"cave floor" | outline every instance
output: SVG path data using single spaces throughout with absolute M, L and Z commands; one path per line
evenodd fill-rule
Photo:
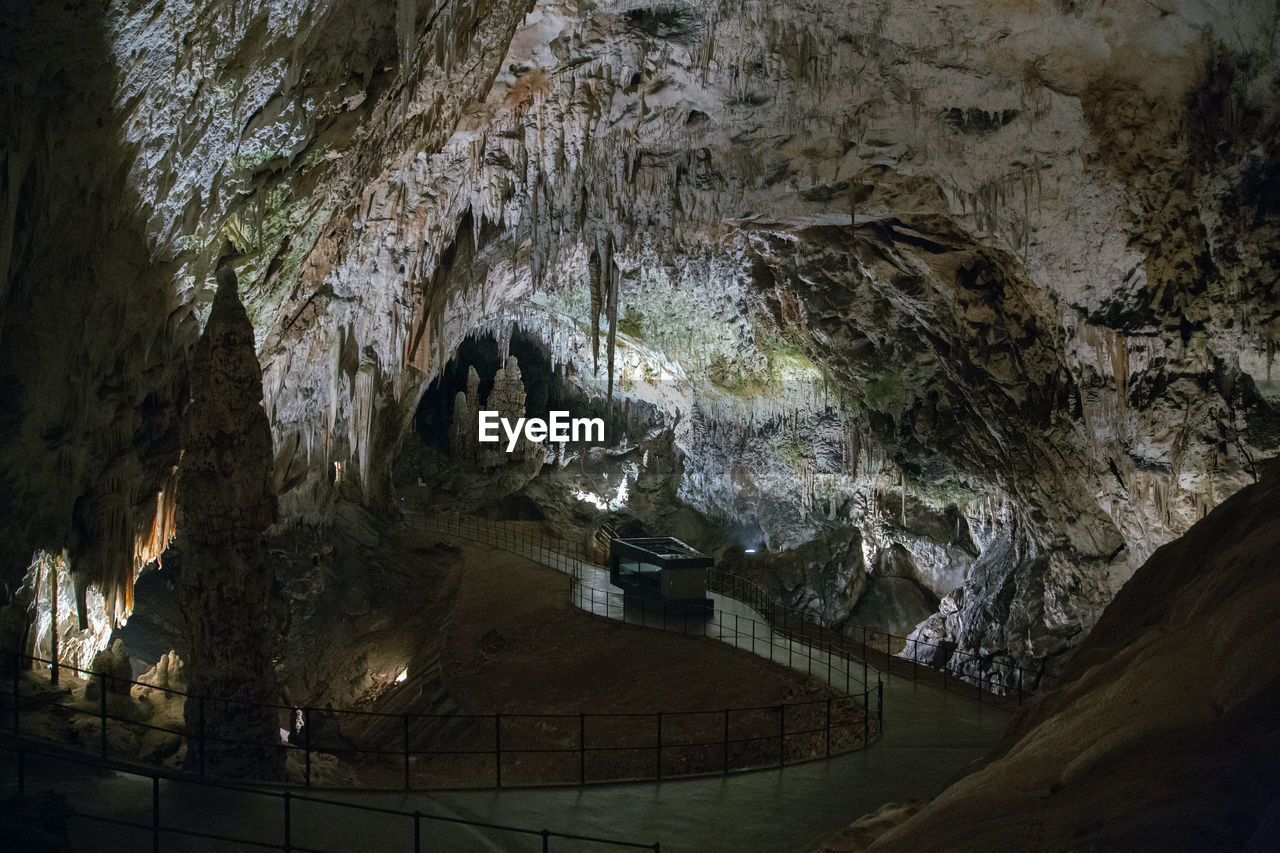
M 482 821 L 647 842 L 661 841 L 663 851 L 734 851 L 738 853 L 811 850 L 817 838 L 890 801 L 931 796 L 967 764 L 985 754 L 998 739 L 1009 717 L 1005 712 L 929 687 L 894 678 L 886 686 L 886 731 L 872 748 L 831 759 L 727 777 L 569 788 L 427 793 L 321 793 L 326 799 Z M 161 786 L 161 810 L 165 823 L 181 812 L 186 827 L 279 841 L 281 821 L 279 800 L 265 801 L 245 794 L 165 781 Z M 147 824 L 150 820 L 151 781 L 68 765 L 32 756 L 27 758 L 27 790 L 57 789 L 83 810 Z M 295 802 L 292 841 L 295 846 L 350 851 L 412 850 L 411 828 L 404 818 L 352 814 Z M 423 849 L 457 851 L 516 851 L 540 849 L 540 839 L 427 821 L 423 829 Z M 150 844 L 146 832 L 112 828 L 77 817 L 71 824 L 73 842 L 82 852 L 143 849 Z M 178 851 L 240 849 L 169 836 L 162 849 Z M 5 791 L 13 790 L 13 764 L 0 762 Z M 594 850 L 605 849 L 555 840 L 552 850 Z
M 968 763 L 981 757 L 997 742 L 1008 720 L 1007 713 L 931 688 L 896 680 L 886 686 L 886 732 L 872 748 L 827 760 L 721 778 L 593 788 L 489 792 L 453 792 L 436 795 L 433 800 L 465 816 L 524 825 L 546 823 L 554 827 L 572 827 L 573 832 L 662 842 L 662 851 L 811 851 L 817 838 L 890 801 L 933 796 Z
M 448 685 L 469 710 L 481 713 L 636 713 L 754 707 L 824 699 L 835 694 L 826 684 L 717 641 L 620 623 L 587 614 L 569 603 L 567 576 L 505 551 L 472 542 L 460 542 L 468 555 L 446 645 L 444 663 Z
M 643 842 L 661 841 L 663 851 L 783 851 L 812 849 L 816 840 L 889 801 L 930 797 L 997 742 L 1009 717 L 1005 711 L 899 677 L 885 681 L 885 732 L 870 748 L 827 760 L 719 777 L 585 787 L 401 793 L 322 792 L 319 796 L 355 804 Z M 574 610 L 567 601 L 564 576 L 497 549 L 468 543 L 468 566 L 445 659 L 467 703 L 518 710 L 534 707 L 579 708 L 585 696 L 602 707 L 723 707 L 755 697 L 785 698 L 826 687 L 719 643 L 609 622 Z M 161 784 L 162 815 L 183 814 L 183 826 L 280 842 L 280 803 L 176 782 Z M 27 789 L 55 788 L 85 811 L 149 823 L 151 782 L 29 757 Z M 326 850 L 412 850 L 411 828 L 402 817 L 351 814 L 295 802 L 293 845 Z M 540 850 L 539 838 L 426 821 L 423 850 Z M 72 821 L 73 840 L 82 851 L 140 849 L 149 841 L 143 832 L 132 845 L 128 833 L 78 818 Z M 165 850 L 239 849 L 171 836 L 165 838 Z M 581 676 L 565 679 L 563 660 L 571 653 Z M 603 849 L 556 839 L 552 850 Z M 655 695 L 652 686 L 660 677 L 682 685 Z M 0 776 L 12 790 L 12 764 Z

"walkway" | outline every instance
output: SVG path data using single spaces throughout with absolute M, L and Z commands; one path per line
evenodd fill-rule
M 781 851 L 810 849 L 815 839 L 890 801 L 933 796 L 969 763 L 983 757 L 998 741 L 1010 717 L 1007 711 L 901 677 L 889 676 L 884 683 L 884 733 L 869 748 L 826 760 L 720 778 L 549 790 L 515 790 L 437 793 L 429 798 L 469 818 L 532 826 L 552 814 L 579 833 L 661 841 L 663 851 Z M 761 614 L 734 598 L 712 593 L 716 613 L 707 623 L 707 635 L 763 655 L 843 688 L 847 677 L 839 655 L 830 655 L 836 666 L 829 676 L 826 652 L 768 629 Z M 511 541 L 512 550 L 577 577 L 585 588 L 611 592 L 608 598 L 579 592 L 575 604 L 598 615 L 638 622 L 637 615 L 621 606 L 621 591 L 608 585 L 608 573 L 599 567 L 539 545 Z M 503 547 L 502 535 L 455 530 L 450 533 Z M 385 802 L 412 809 L 419 797 L 393 797 Z M 861 667 L 852 668 L 855 682 L 863 680 Z M 869 678 L 873 689 L 879 673 L 871 668 Z
M 968 764 L 984 755 L 998 740 L 1009 718 L 1006 711 L 893 675 L 884 681 L 884 731 L 871 747 L 834 758 L 721 777 L 582 787 L 410 793 L 324 792 L 316 796 L 348 803 L 500 824 L 649 843 L 661 841 L 662 851 L 804 851 L 819 837 L 890 801 L 933 796 Z M 180 815 L 184 828 L 254 838 L 278 848 L 284 840 L 280 801 L 178 781 L 160 782 L 162 824 L 176 823 L 171 816 Z M 153 792 L 150 780 L 69 764 L 53 758 L 32 757 L 27 760 L 27 791 L 53 789 L 64 793 L 79 810 L 150 824 Z M 412 821 L 397 817 L 294 802 L 291 819 L 293 848 L 332 851 L 413 851 Z M 716 595 L 716 617 L 708 623 L 708 635 L 757 652 L 842 686 L 850 676 L 861 682 L 861 665 L 848 674 L 838 668 L 842 657 L 771 632 L 766 643 L 760 614 L 735 599 Z M 429 821 L 423 823 L 421 849 L 453 851 L 532 851 L 544 849 L 538 837 Z M 150 834 L 75 818 L 71 824 L 76 848 L 86 851 L 150 848 Z M 526 557 L 582 576 L 581 586 L 602 580 L 599 568 L 539 546 Z M 263 849 L 165 835 L 162 850 L 191 851 Z M 600 850 L 599 846 L 553 838 L 548 850 Z M 14 761 L 5 759 L 1 777 L 8 792 L 15 786 Z M 600 601 L 585 608 L 616 619 L 623 610 Z M 873 687 L 878 673 L 868 670 Z
M 827 760 L 715 779 L 692 780 L 573 789 L 442 793 L 431 798 L 467 816 L 528 825 L 550 816 L 579 833 L 662 841 L 662 851 L 731 851 L 773 853 L 810 850 L 816 837 L 844 826 L 888 801 L 933 796 L 968 763 L 982 757 L 998 740 L 1009 718 L 1008 713 L 932 688 L 896 679 L 886 685 L 886 728 L 882 738 L 870 748 Z
M 725 642 L 817 678 L 850 695 L 860 695 L 869 690 L 869 705 L 875 705 L 878 670 L 824 645 L 807 641 L 772 628 L 764 615 L 738 599 L 718 593 L 707 593 L 714 603 L 714 611 L 709 618 L 666 616 L 658 609 L 648 610 L 626 599 L 622 590 L 611 585 L 608 570 L 568 553 L 568 542 L 535 540 L 512 525 L 485 522 L 456 516 L 443 519 L 405 508 L 406 519 L 433 533 L 505 549 L 540 565 L 551 567 L 571 577 L 570 593 L 572 604 L 594 615 L 638 625 L 693 634 Z
M 886 731 L 873 747 L 828 760 L 718 778 L 571 788 L 392 794 L 326 792 L 317 796 L 358 804 L 644 842 L 661 841 L 663 851 L 723 851 L 773 853 L 810 850 L 814 840 L 888 801 L 933 796 L 968 763 L 982 756 L 996 743 L 1008 719 L 1006 712 L 896 677 L 886 684 Z M 181 814 L 184 826 L 217 833 L 254 836 L 277 846 L 282 840 L 279 805 L 234 792 L 168 781 L 162 783 L 161 815 Z M 28 791 L 55 788 L 79 808 L 145 824 L 150 822 L 151 782 L 47 760 L 28 759 Z M 412 851 L 412 828 L 403 820 L 293 804 L 293 844 L 329 851 Z M 422 849 L 449 851 L 540 851 L 540 839 L 426 822 Z M 150 848 L 150 838 L 145 832 L 111 829 L 79 818 L 72 823 L 76 848 L 87 852 Z M 192 851 L 253 849 L 166 836 L 163 850 Z M 597 846 L 552 840 L 550 850 L 600 850 Z M 13 764 L 8 762 L 3 777 L 7 792 L 13 789 Z

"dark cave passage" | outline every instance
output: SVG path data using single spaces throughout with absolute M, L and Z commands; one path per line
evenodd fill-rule
M 417 435 L 427 445 L 442 450 L 447 449 L 455 395 L 467 390 L 468 371 L 473 367 L 480 376 L 479 393 L 482 400 L 487 398 L 493 389 L 494 375 L 504 363 L 499 340 L 490 334 L 472 334 L 464 338 L 453 357 L 423 394 L 414 417 L 414 427 Z M 553 365 L 548 351 L 538 338 L 516 328 L 511 332 L 507 353 L 518 360 L 526 396 L 525 411 L 527 416 L 545 418 L 551 409 L 564 408 L 569 404 L 560 379 L 563 369 Z

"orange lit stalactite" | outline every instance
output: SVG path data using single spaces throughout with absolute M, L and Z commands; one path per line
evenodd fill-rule
M 134 583 L 141 569 L 153 562 L 158 561 L 176 533 L 176 499 L 179 467 L 175 466 L 165 480 L 156 497 L 155 509 L 149 522 L 139 526 L 134 538 L 133 553 L 133 572 L 129 583 L 125 584 L 122 589 L 112 590 L 108 597 L 114 596 L 116 603 L 116 613 L 122 621 L 130 615 L 134 602 Z

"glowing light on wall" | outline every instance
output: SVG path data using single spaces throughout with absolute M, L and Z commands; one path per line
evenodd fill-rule
M 52 657 L 52 637 L 56 630 L 58 641 L 57 656 L 60 663 L 84 669 L 88 669 L 95 655 L 107 646 L 113 627 L 107 613 L 107 601 L 95 585 L 90 585 L 85 592 L 85 614 L 88 628 L 80 630 L 75 585 L 65 553 L 54 555 L 40 549 L 34 554 L 24 580 L 24 588 L 31 593 L 29 615 L 34 630 L 30 650 L 33 655 L 46 660 Z M 58 624 L 53 624 L 55 610 Z M 52 596 L 56 591 L 56 607 Z
M 624 475 L 611 499 L 607 494 L 602 494 L 578 488 L 573 489 L 573 496 L 578 500 L 591 504 L 601 511 L 625 507 L 629 499 L 629 480 Z

